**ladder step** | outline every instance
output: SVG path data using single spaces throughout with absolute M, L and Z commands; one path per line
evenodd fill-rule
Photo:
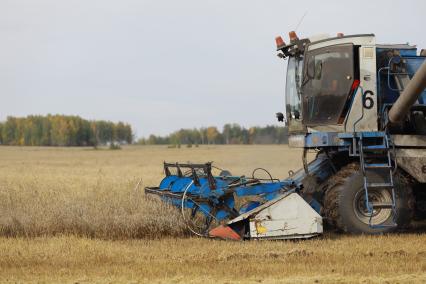
M 382 209 L 390 208 L 388 209 L 393 208 L 393 203 L 381 202 L 372 202 L 371 204 L 374 209 L 378 208 L 379 209 L 384 208 Z
M 379 163 L 369 164 L 367 163 L 363 166 L 367 169 L 375 169 L 379 168 L 388 169 L 392 168 L 389 164 L 385 163 Z
M 384 145 L 369 145 L 367 146 L 363 146 L 363 150 L 370 150 L 374 151 L 376 150 L 380 150 L 384 151 L 385 150 L 389 150 L 389 147 L 387 147 Z
M 370 227 L 374 229 L 387 228 L 394 228 L 398 226 L 397 223 L 393 222 L 392 223 L 385 225 L 370 225 Z
M 393 184 L 391 183 L 367 183 L 367 188 L 386 188 L 393 187 Z
M 386 152 L 384 151 L 366 151 L 362 154 L 364 154 L 364 161 L 370 159 L 387 159 L 388 157 Z M 378 161 L 376 162 L 381 162 L 385 163 L 387 162 L 383 160 L 382 161 Z M 368 163 L 369 162 L 364 162 L 364 164 Z

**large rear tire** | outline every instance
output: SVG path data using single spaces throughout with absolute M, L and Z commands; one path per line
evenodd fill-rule
M 328 184 L 324 199 L 324 214 L 328 223 L 340 230 L 348 233 L 359 234 L 376 234 L 389 232 L 406 227 L 410 222 L 413 216 L 414 208 L 414 198 L 410 185 L 401 173 L 397 173 L 394 177 L 396 205 L 396 217 L 391 208 L 374 209 L 371 224 L 380 226 L 370 227 L 370 215 L 365 205 L 365 193 L 363 185 L 363 177 L 361 172 L 357 163 L 351 163 L 343 168 L 331 178 Z M 391 190 L 386 188 L 373 188 L 369 190 L 369 201 L 389 203 L 392 202 L 392 197 Z M 385 173 L 376 172 L 369 175 L 369 181 L 380 183 L 387 182 L 387 177 Z M 385 226 L 390 225 L 396 221 L 397 227 Z

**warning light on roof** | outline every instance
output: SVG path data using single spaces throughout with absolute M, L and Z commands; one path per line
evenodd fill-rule
M 337 37 L 342 37 L 345 35 L 343 33 L 339 32 L 338 34 L 337 32 Z
M 295 31 L 291 31 L 290 33 L 289 31 L 289 37 L 291 42 L 298 40 L 298 39 L 297 35 Z
M 285 42 L 283 40 L 281 36 L 277 36 L 275 39 L 277 47 L 278 48 L 285 46 Z

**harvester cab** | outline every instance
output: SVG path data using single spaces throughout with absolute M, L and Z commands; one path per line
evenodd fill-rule
M 277 114 L 278 121 L 285 121 L 289 130 L 289 146 L 303 148 L 302 168 L 283 180 L 275 179 L 266 171 L 270 178 L 259 178 L 257 174 L 265 169 L 256 169 L 250 177 L 231 175 L 228 170 L 214 175 L 212 170 L 217 170 L 211 163 L 195 164 L 164 163 L 164 171 L 166 176 L 158 187 L 147 187 L 144 192 L 159 196 L 162 200 L 178 207 L 189 229 L 197 235 L 233 239 L 275 239 L 306 238 L 316 236 L 323 232 L 323 219 L 330 227 L 349 233 L 382 233 L 389 232 L 406 227 L 414 217 L 426 216 L 420 205 L 426 201 L 426 123 L 426 74 L 425 51 L 418 53 L 416 47 L 406 44 L 386 45 L 376 44 L 374 34 L 328 37 L 313 39 L 299 39 L 295 32 L 290 32 L 288 45 L 280 36 L 276 38 L 278 57 L 288 60 L 286 79 L 286 112 Z M 317 152 L 316 158 L 308 163 L 307 154 L 311 149 Z

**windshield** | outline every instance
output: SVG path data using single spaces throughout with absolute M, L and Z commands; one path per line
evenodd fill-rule
M 301 95 L 300 90 L 301 80 L 303 65 L 303 59 L 291 57 L 288 62 L 286 82 L 286 116 L 290 127 L 293 120 L 301 120 Z
M 344 113 L 344 109 L 347 102 L 354 79 L 354 65 L 353 44 L 344 44 L 340 45 L 330 46 L 309 51 L 305 56 L 305 69 L 304 76 L 310 78 L 304 81 L 303 88 L 303 120 L 305 125 L 336 124 L 341 123 L 340 118 Z

